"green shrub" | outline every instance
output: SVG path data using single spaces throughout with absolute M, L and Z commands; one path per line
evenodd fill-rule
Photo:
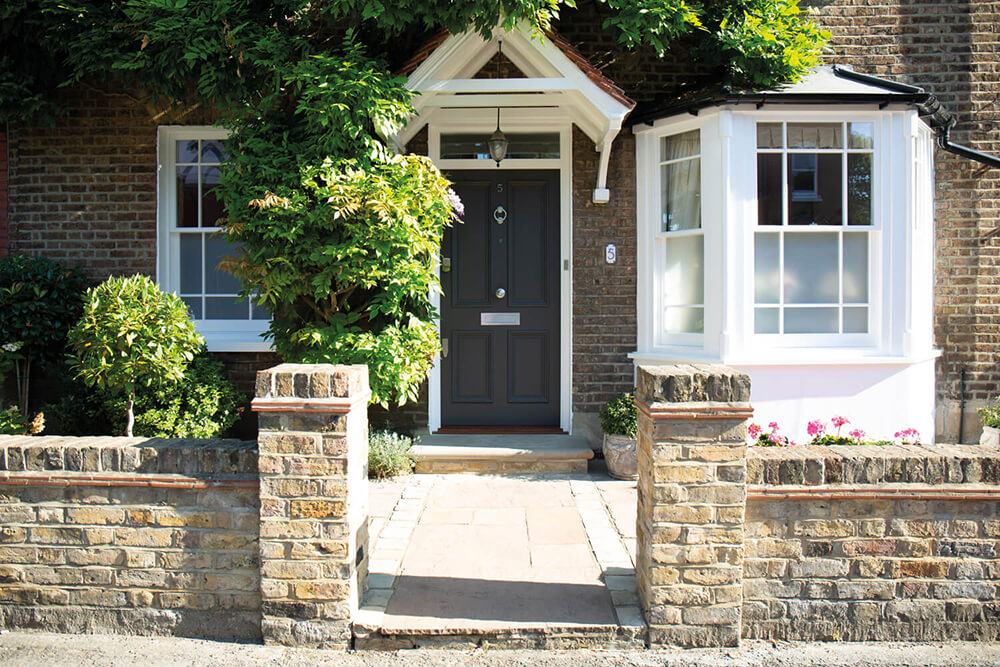
M 125 435 L 133 436 L 135 396 L 139 387 L 154 389 L 180 381 L 188 364 L 204 342 L 189 319 L 187 308 L 177 296 L 163 292 L 146 276 L 112 277 L 102 284 L 87 291 L 82 319 L 69 331 L 68 340 L 71 348 L 70 363 L 79 378 L 89 387 L 111 391 L 125 399 Z
M 637 411 L 632 393 L 626 392 L 621 392 L 607 403 L 600 413 L 601 430 L 606 434 L 613 435 L 622 435 L 635 438 L 637 433 Z
M 235 423 L 241 412 L 242 398 L 223 374 L 221 363 L 203 349 L 186 368 L 182 379 L 150 388 L 140 386 L 136 392 L 134 435 L 148 437 L 177 437 L 210 438 L 223 436 Z M 126 399 L 115 391 L 88 388 L 79 380 L 66 385 L 61 401 L 45 408 L 50 425 L 46 432 L 72 435 L 105 435 L 125 432 Z
M 369 477 L 380 479 L 408 474 L 413 470 L 414 463 L 409 451 L 412 444 L 412 438 L 389 431 L 379 431 L 370 433 L 369 440 L 368 469 Z
M 12 406 L 6 409 L 0 409 L 0 434 L 5 435 L 35 435 L 39 433 L 43 430 L 45 425 L 44 416 L 41 412 L 31 419 L 21 414 L 20 410 L 16 406 Z
M 78 268 L 69 268 L 46 258 L 14 255 L 0 258 L 0 343 L 9 358 L 16 365 L 16 369 L 0 369 L 0 373 L 15 370 L 17 378 L 17 392 L 21 413 L 28 413 L 29 388 L 33 365 L 51 366 L 63 361 L 67 332 L 80 316 L 86 279 Z

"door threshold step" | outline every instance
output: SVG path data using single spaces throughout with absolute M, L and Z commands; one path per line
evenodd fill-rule
M 453 434 L 423 435 L 411 449 L 417 473 L 437 474 L 448 473 L 499 474 L 571 473 L 585 473 L 594 453 L 586 439 L 570 435 Z
M 459 625 L 450 628 L 446 622 L 439 627 L 429 628 L 401 628 L 383 627 L 375 629 L 354 624 L 354 648 L 358 650 L 394 650 L 422 648 L 465 650 L 476 648 L 515 649 L 610 649 L 625 650 L 646 648 L 647 628 L 644 624 L 635 626 L 555 624 L 508 624 L 504 627 L 474 627 Z

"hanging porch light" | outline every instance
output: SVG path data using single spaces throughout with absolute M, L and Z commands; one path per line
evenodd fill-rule
M 496 161 L 498 169 L 501 162 L 506 156 L 509 144 L 507 137 L 502 131 L 500 125 L 500 121 L 501 107 L 497 106 L 497 125 L 496 129 L 490 136 L 487 141 L 491 158 Z M 501 65 L 502 41 L 498 41 L 497 69 L 497 79 L 501 79 Z

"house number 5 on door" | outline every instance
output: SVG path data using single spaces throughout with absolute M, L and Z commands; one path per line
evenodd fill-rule
M 605 262 L 608 264 L 616 264 L 617 254 L 616 244 L 609 244 L 611 243 L 605 245 Z

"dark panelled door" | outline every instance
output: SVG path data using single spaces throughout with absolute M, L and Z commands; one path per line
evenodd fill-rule
M 441 332 L 448 354 L 442 358 L 442 426 L 555 426 L 559 425 L 559 171 L 492 171 L 460 171 L 449 174 L 466 210 L 462 222 L 446 232 L 442 244 L 442 269 Z

